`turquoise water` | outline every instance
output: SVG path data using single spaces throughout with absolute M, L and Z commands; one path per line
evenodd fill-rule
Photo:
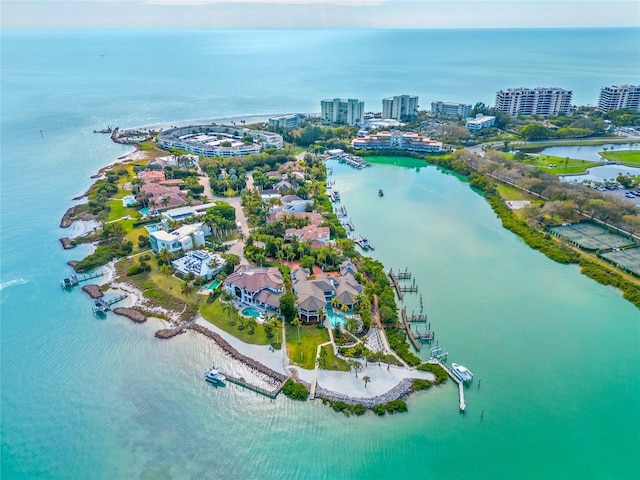
M 93 318 L 90 301 L 82 292 L 60 290 L 59 280 L 71 273 L 65 262 L 85 256 L 87 249 L 62 250 L 58 241 L 67 232 L 57 227 L 72 198 L 86 191 L 96 170 L 131 150 L 91 131 L 108 125 L 124 127 L 167 121 L 252 114 L 319 111 L 319 99 L 355 95 L 379 110 L 380 98 L 403 93 L 419 94 L 422 108 L 434 99 L 491 103 L 498 88 L 552 84 L 575 90 L 575 103 L 594 103 L 601 85 L 633 82 L 639 70 L 640 29 L 615 30 L 483 31 L 304 30 L 284 31 L 2 31 L 0 145 L 1 377 L 1 478 L 108 478 L 317 478 L 336 479 L 407 478 L 460 479 L 637 478 L 640 474 L 640 386 L 637 373 L 640 362 L 640 314 L 616 290 L 591 282 L 574 267 L 558 265 L 530 249 L 500 225 L 485 201 L 454 176 L 433 167 L 382 165 L 358 172 L 336 164 L 334 178 L 357 229 L 377 245 L 372 255 L 393 268 L 408 266 L 416 277 L 433 329 L 452 360 L 470 368 L 483 386 L 469 390 L 468 415 L 459 416 L 454 385 L 415 395 L 409 401 L 410 413 L 394 417 L 344 418 L 316 402 L 272 401 L 232 386 L 213 390 L 201 377 L 205 369 L 222 361 L 223 354 L 204 338 L 188 332 L 167 342 L 154 338 L 154 321 L 139 325 L 108 313 L 104 321 Z M 405 305 L 416 309 L 419 296 L 407 295 Z
M 218 281 L 214 281 L 206 288 L 209 290 L 214 290 L 219 286 L 219 282 Z
M 149 209 L 145 207 L 146 208 L 141 209 L 140 212 L 143 215 L 147 215 L 149 211 Z
M 326 314 L 330 321 L 332 326 L 341 325 L 344 323 L 345 314 L 350 315 L 354 314 L 351 309 L 344 313 L 340 311 L 334 313 L 333 307 L 327 306 L 326 310 Z
M 249 308 L 244 308 L 241 313 L 242 313 L 243 316 L 260 317 L 260 312 L 254 308 L 252 307 L 247 307 Z

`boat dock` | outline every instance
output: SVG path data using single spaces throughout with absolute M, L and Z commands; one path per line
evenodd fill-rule
M 427 322 L 427 317 L 426 313 L 424 313 L 422 309 L 418 311 L 414 309 L 409 319 L 410 322 Z
M 97 314 L 98 313 L 104 313 L 110 310 L 110 306 L 128 297 L 125 293 L 110 300 L 106 300 L 102 298 L 95 300 L 93 308 L 93 312 Z
M 346 217 L 347 215 L 347 211 L 346 206 L 342 205 L 341 206 L 338 210 L 337 208 L 337 216 L 340 217 Z
M 242 377 L 238 378 L 227 374 L 225 374 L 226 379 L 230 382 L 238 385 L 247 389 L 268 397 L 274 400 L 280 392 L 284 384 L 284 381 L 275 389 L 277 390 L 270 391 L 252 384 L 247 381 Z
M 365 168 L 370 166 L 370 162 L 367 162 L 360 157 L 355 155 L 347 154 L 342 154 L 337 156 L 339 163 L 345 163 L 355 168 L 360 169 Z
M 421 348 L 421 343 L 417 340 L 407 320 L 406 307 L 402 307 L 401 314 L 404 326 L 408 336 L 411 343 L 418 352 Z
M 397 273 L 397 278 L 400 279 L 411 279 L 412 274 L 408 271 L 408 267 L 405 267 L 405 270 L 402 270 Z
M 336 202 L 340 201 L 340 195 L 338 191 L 336 190 L 332 190 L 334 191 L 329 192 L 329 197 L 332 202 Z
M 75 275 L 75 274 L 61 280 L 60 283 L 62 288 L 71 288 L 78 285 L 81 282 L 87 281 L 91 279 L 99 277 L 104 275 L 104 271 L 101 270 L 88 274 L 80 276 Z
M 395 274 L 392 269 L 389 269 L 388 274 L 396 291 L 397 295 L 401 301 L 403 297 L 403 293 L 401 289 L 398 281 L 398 277 Z
M 459 408 L 461 412 L 464 412 L 466 408 L 464 385 L 452 372 L 451 370 L 438 359 L 432 359 L 431 362 L 439 364 L 447 373 L 452 380 L 457 383 L 458 387 L 459 399 Z
M 343 224 L 351 231 L 354 231 L 355 229 L 355 227 L 353 223 L 352 219 L 349 219 L 348 221 Z

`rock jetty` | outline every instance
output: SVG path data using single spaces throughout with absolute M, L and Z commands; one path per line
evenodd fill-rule
M 124 316 L 130 319 L 136 323 L 144 323 L 147 319 L 146 314 L 139 310 L 134 308 L 118 307 L 113 310 L 114 313 L 119 315 Z
M 169 339 L 186 332 L 186 331 L 181 325 L 180 327 L 163 329 L 156 331 L 155 337 L 161 339 Z
M 352 397 L 317 386 L 316 390 L 315 397 L 325 399 L 334 402 L 341 401 L 350 405 L 360 404 L 367 408 L 371 409 L 374 405 L 387 403 L 387 402 L 407 397 L 412 390 L 413 379 L 405 378 L 400 381 L 396 386 L 383 394 L 373 397 Z
M 82 287 L 82 291 L 86 293 L 93 299 L 101 298 L 104 294 L 99 285 L 93 284 L 89 284 Z
M 234 359 L 243 363 L 253 370 L 267 376 L 275 384 L 280 384 L 288 378 L 283 374 L 279 373 L 269 368 L 257 361 L 240 353 L 218 334 L 198 324 L 190 324 L 187 328 L 198 332 L 210 338 L 230 356 Z
M 74 248 L 74 246 L 70 238 L 68 237 L 64 237 L 59 239 L 62 245 L 65 250 Z

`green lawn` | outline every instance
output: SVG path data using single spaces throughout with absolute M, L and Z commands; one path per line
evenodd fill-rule
M 350 366 L 347 361 L 343 359 L 336 356 L 333 349 L 332 345 L 326 345 L 321 349 L 326 352 L 326 361 L 325 365 L 321 365 L 321 367 L 327 370 L 350 371 Z
M 232 311 L 231 319 L 235 321 L 235 325 L 231 325 L 228 313 L 224 311 L 219 299 L 211 303 L 207 303 L 203 299 L 199 310 L 202 316 L 208 321 L 214 325 L 237 338 L 246 343 L 260 345 L 269 345 L 277 339 L 275 335 L 271 338 L 267 338 L 263 327 L 260 323 L 255 327 L 254 334 L 249 334 L 249 328 L 246 327 L 240 331 L 238 328 L 242 323 L 242 316 L 238 314 L 237 310 Z
M 108 204 L 110 208 L 109 217 L 108 215 L 107 221 L 117 220 L 128 215 L 136 219 L 139 215 L 138 211 L 134 208 L 130 207 L 126 207 L 123 205 L 121 200 L 109 200 Z
M 496 188 L 500 195 L 504 200 L 511 200 L 515 201 L 520 200 L 533 200 L 536 198 L 517 188 L 503 184 L 497 182 Z
M 599 152 L 601 156 L 605 158 L 610 161 L 614 161 L 628 166 L 634 166 L 636 167 L 640 166 L 640 150 L 622 150 L 618 151 L 613 151 Z
M 330 340 L 329 335 L 325 328 L 319 328 L 315 326 L 300 326 L 300 335 L 301 343 L 298 343 L 298 328 L 287 323 L 286 328 L 287 352 L 291 363 L 309 370 L 315 368 L 315 358 L 317 350 L 317 346 Z
M 539 170 L 547 172 L 556 175 L 575 174 L 583 173 L 589 168 L 602 165 L 602 162 L 595 162 L 584 160 L 561 157 L 542 154 L 528 154 L 530 159 L 523 161 L 523 163 L 535 166 Z M 513 154 L 507 153 L 504 155 L 508 158 L 513 159 Z M 551 165 L 555 165 L 555 167 L 551 167 Z

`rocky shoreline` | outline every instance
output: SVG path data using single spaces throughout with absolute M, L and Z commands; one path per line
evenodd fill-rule
M 269 368 L 257 361 L 240 353 L 218 334 L 198 324 L 190 324 L 187 328 L 200 333 L 211 339 L 232 358 L 244 364 L 253 370 L 269 378 L 270 382 L 275 386 L 279 385 L 287 379 L 285 375 L 277 372 Z
M 169 339 L 186 332 L 186 330 L 182 327 L 175 327 L 177 328 L 172 328 L 162 329 L 155 332 L 155 337 L 161 339 Z
M 89 285 L 84 285 L 81 289 L 91 297 L 89 298 L 95 299 L 103 297 L 104 294 L 100 286 L 95 284 L 87 284 Z
M 112 310 L 114 313 L 128 318 L 136 323 L 142 323 L 146 322 L 147 318 L 146 314 L 139 310 L 134 308 L 122 307 L 118 307 Z
M 315 397 L 334 402 L 340 401 L 352 405 L 360 404 L 369 409 L 371 409 L 374 405 L 383 404 L 400 398 L 405 399 L 413 390 L 413 379 L 409 378 L 404 378 L 396 386 L 383 394 L 373 397 L 351 397 L 347 395 L 322 388 L 318 385 L 315 392 Z

